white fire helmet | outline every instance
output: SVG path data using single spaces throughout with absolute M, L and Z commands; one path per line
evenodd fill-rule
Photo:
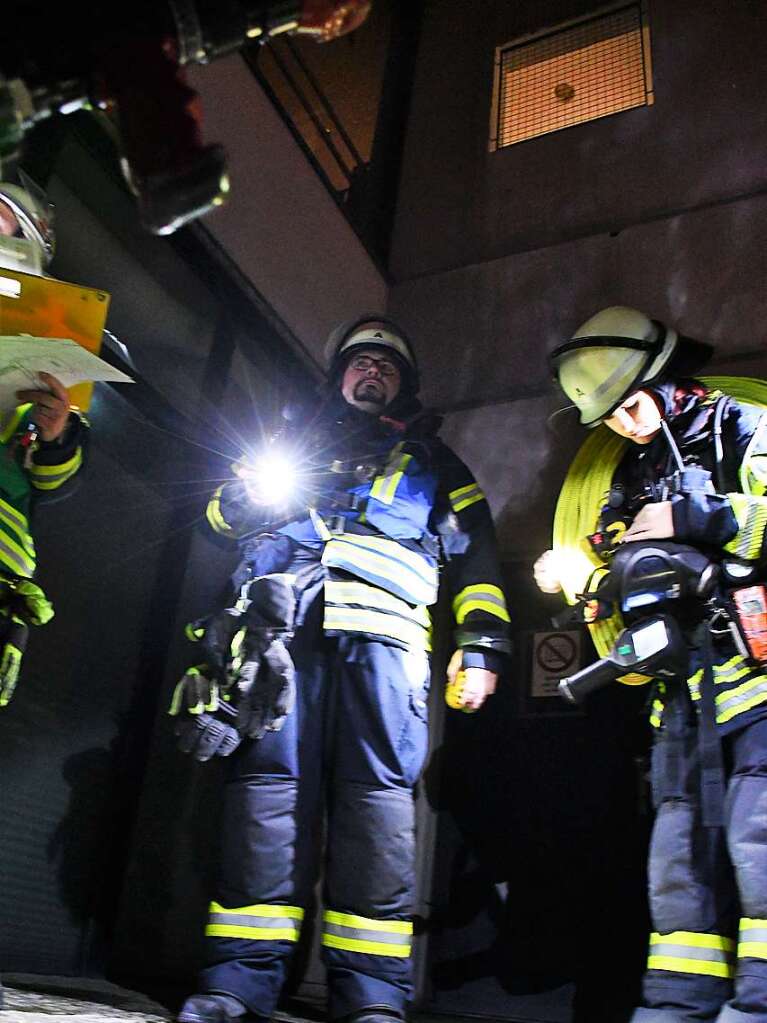
M 42 191 L 25 175 L 21 175 L 22 184 L 0 182 L 0 203 L 4 207 L 0 221 L 5 223 L 5 230 L 12 233 L 0 232 L 0 267 L 39 276 L 43 275 L 52 258 L 54 250 L 53 208 Z

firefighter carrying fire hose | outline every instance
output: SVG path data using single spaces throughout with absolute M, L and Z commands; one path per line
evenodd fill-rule
M 611 571 L 598 570 L 599 582 L 582 580 L 581 618 L 592 623 L 620 608 L 628 625 L 604 660 L 563 684 L 575 683 L 569 695 L 576 699 L 578 683 L 643 668 L 656 679 L 650 722 L 655 726 L 653 785 L 657 814 L 650 851 L 649 884 L 653 925 L 642 1004 L 632 1016 L 632 1023 L 686 1023 L 705 1019 L 722 1023 L 767 1023 L 767 601 L 764 570 L 767 515 L 767 412 L 709 387 L 690 375 L 700 366 L 703 347 L 634 309 L 613 306 L 596 314 L 550 356 L 560 384 L 588 428 L 603 424 L 629 442 L 619 456 L 590 542 Z M 535 578 L 543 592 L 559 592 L 565 577 L 564 551 L 549 551 L 536 561 Z M 583 466 L 583 487 L 603 469 L 596 463 Z
M 455 705 L 477 710 L 494 688 L 509 647 L 509 619 L 499 573 L 492 520 L 484 495 L 466 466 L 437 438 L 438 420 L 424 414 L 417 399 L 418 371 L 411 343 L 398 325 L 380 316 L 366 316 L 336 330 L 329 341 L 329 389 L 317 412 L 296 416 L 265 451 L 236 467 L 237 478 L 218 489 L 208 505 L 208 522 L 217 536 L 240 544 L 243 558 L 234 580 L 237 601 L 229 608 L 191 626 L 202 659 L 177 686 L 171 711 L 178 716 L 181 747 L 202 761 L 216 755 L 228 757 L 220 870 L 207 928 L 207 958 L 199 993 L 186 1001 L 178 1018 L 185 1023 L 220 1023 L 248 1016 L 272 1016 L 315 884 L 323 806 L 328 807 L 322 943 L 330 996 L 329 1018 L 380 1023 L 402 1018 L 412 990 L 411 958 L 414 875 L 414 788 L 426 755 L 431 606 L 442 567 L 452 598 L 458 648 L 448 671 Z

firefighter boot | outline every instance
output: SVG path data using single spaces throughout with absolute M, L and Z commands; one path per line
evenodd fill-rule
M 248 1014 L 248 1010 L 236 997 L 221 993 L 204 993 L 191 996 L 184 1003 L 177 1017 L 178 1023 L 235 1023 L 245 1018 Z
M 403 1023 L 403 1016 L 398 1010 L 390 1006 L 381 1005 L 367 1007 L 358 1011 L 347 1018 L 348 1023 L 399 1023 Z

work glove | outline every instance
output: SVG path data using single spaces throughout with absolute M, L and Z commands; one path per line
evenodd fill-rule
M 237 607 L 231 607 L 212 615 L 202 618 L 187 625 L 186 630 L 187 638 L 199 644 L 201 657 L 205 664 L 207 672 L 220 686 L 225 687 L 228 682 L 228 673 L 233 651 L 233 643 L 239 630 L 243 628 L 242 612 Z
M 218 683 L 209 677 L 210 673 L 205 664 L 189 668 L 176 687 L 168 713 L 180 718 L 175 730 L 180 751 L 191 755 L 200 762 L 205 762 L 215 756 L 229 756 L 240 745 L 241 737 L 234 726 L 237 716 L 237 710 L 227 699 L 227 694 L 222 696 Z
M 53 608 L 41 588 L 30 580 L 9 579 L 0 576 L 0 708 L 4 707 L 11 701 L 19 676 L 22 659 L 28 641 L 29 625 L 44 625 L 54 616 Z
M 260 577 L 252 581 L 248 595 L 250 603 L 244 615 L 246 629 L 241 651 L 241 659 L 234 683 L 238 709 L 237 728 L 241 736 L 259 740 L 269 731 L 280 731 L 295 705 L 295 668 L 287 646 L 293 635 L 296 605 L 292 576 L 280 573 Z
M 18 680 L 22 658 L 26 647 L 29 629 L 26 623 L 14 615 L 10 618 L 4 618 L 0 638 L 0 707 L 5 707 L 11 700 Z
M 238 696 L 238 731 L 244 737 L 260 739 L 269 731 L 280 731 L 295 705 L 295 667 L 282 637 L 264 634 L 248 642 L 247 657 L 240 670 L 236 685 Z

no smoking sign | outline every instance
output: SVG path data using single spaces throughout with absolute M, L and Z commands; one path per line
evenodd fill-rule
M 533 658 L 531 696 L 536 697 L 548 697 L 557 696 L 557 687 L 560 680 L 576 671 L 581 663 L 581 633 L 577 631 L 535 633 L 533 639 Z

